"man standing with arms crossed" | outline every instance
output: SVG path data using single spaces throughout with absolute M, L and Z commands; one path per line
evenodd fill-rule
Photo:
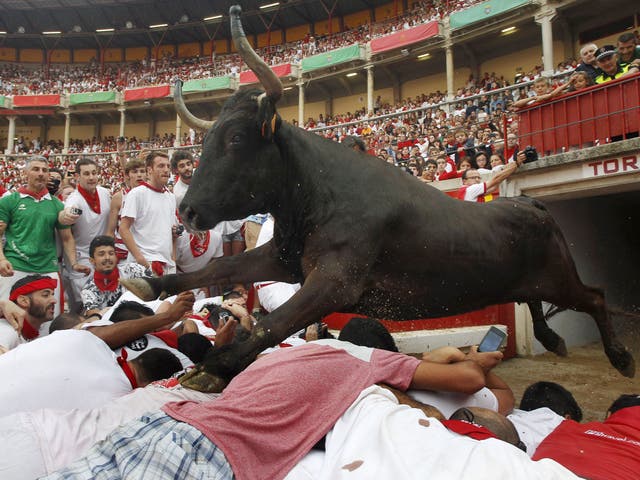
M 62 202 L 50 195 L 46 188 L 49 177 L 49 166 L 46 158 L 34 156 L 27 159 L 25 170 L 28 185 L 0 199 L 0 236 L 6 235 L 6 244 L 0 246 L 0 299 L 8 298 L 11 287 L 20 279 L 35 273 L 46 275 L 57 280 L 55 295 L 57 300 L 55 316 L 59 314 L 63 306 L 60 290 L 60 278 L 54 231 L 59 231 L 67 261 L 75 272 L 90 273 L 89 268 L 77 262 L 75 242 L 69 227 L 79 217 L 65 210 Z
M 119 232 L 129 252 L 129 260 L 134 261 L 146 267 L 151 267 L 156 275 L 160 276 L 169 273 L 175 273 L 174 248 L 174 235 L 176 223 L 176 201 L 174 195 L 167 190 L 166 186 L 169 180 L 171 171 L 169 158 L 164 152 L 152 152 L 146 157 L 145 164 L 147 169 L 148 181 L 143 183 L 129 192 L 122 211 Z

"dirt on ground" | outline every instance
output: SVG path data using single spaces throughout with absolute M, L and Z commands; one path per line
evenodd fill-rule
M 509 384 L 514 392 L 517 406 L 524 390 L 530 384 L 541 380 L 557 382 L 572 392 L 583 411 L 585 421 L 602 420 L 607 409 L 613 400 L 623 393 L 633 393 L 640 394 L 640 328 L 636 325 L 629 323 L 618 330 L 625 333 L 620 338 L 634 356 L 638 373 L 635 378 L 627 378 L 618 373 L 610 364 L 604 353 L 601 343 L 595 343 L 585 346 L 569 348 L 569 355 L 563 358 L 549 352 L 531 357 L 520 357 L 507 360 L 496 368 L 495 372 Z

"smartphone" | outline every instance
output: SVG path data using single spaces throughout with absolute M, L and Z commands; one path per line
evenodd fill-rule
M 226 324 L 226 323 L 228 319 L 231 315 L 229 311 L 224 309 L 219 310 L 218 327 L 221 327 Z
M 496 351 L 500 349 L 504 342 L 507 336 L 503 331 L 493 326 L 492 326 L 485 335 L 478 347 L 478 352 L 487 352 Z

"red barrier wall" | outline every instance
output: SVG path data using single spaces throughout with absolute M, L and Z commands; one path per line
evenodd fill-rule
M 507 325 L 508 339 L 505 354 L 506 359 L 515 356 L 515 310 L 514 303 L 487 307 L 481 310 L 453 316 L 440 318 L 399 321 L 381 320 L 390 332 L 404 332 L 422 330 L 429 330 L 498 324 Z M 361 315 L 346 313 L 333 313 L 322 320 L 332 329 L 341 329 L 352 317 Z
M 519 146 L 533 145 L 542 154 L 553 154 L 576 148 L 581 148 L 610 142 L 614 137 L 626 138 L 627 134 L 639 131 L 640 117 L 640 74 L 635 74 L 558 97 L 554 100 L 519 110 Z

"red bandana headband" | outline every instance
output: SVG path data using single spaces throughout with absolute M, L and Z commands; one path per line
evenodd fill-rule
M 12 291 L 9 298 L 11 301 L 15 301 L 20 295 L 26 295 L 33 292 L 41 290 L 48 289 L 54 290 L 57 286 L 57 280 L 52 278 L 47 277 L 36 280 L 21 286 Z

